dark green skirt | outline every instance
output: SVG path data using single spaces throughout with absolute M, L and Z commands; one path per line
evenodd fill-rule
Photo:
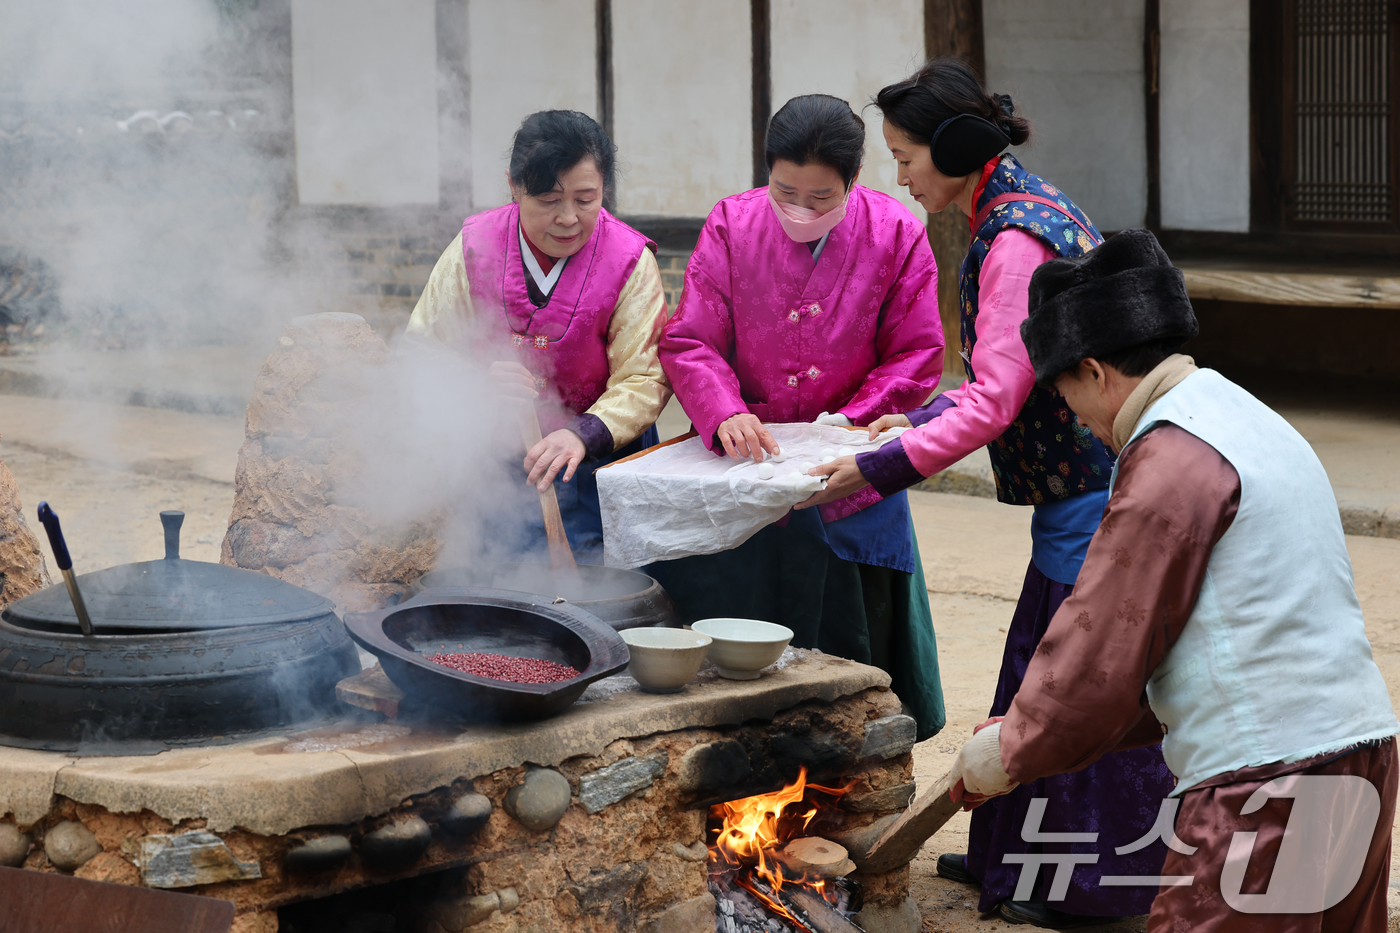
M 837 558 L 826 543 L 799 529 L 769 525 L 743 544 L 726 552 L 656 563 L 646 569 L 667 589 L 686 624 L 705 618 L 751 618 L 781 624 L 794 631 L 793 647 L 809 648 L 878 667 L 890 674 L 894 691 L 917 723 L 918 741 L 940 732 L 946 721 L 930 605 L 915 541 L 914 574 Z

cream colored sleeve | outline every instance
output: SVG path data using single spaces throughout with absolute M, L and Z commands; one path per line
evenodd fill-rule
M 655 422 L 672 393 L 659 360 L 659 337 L 667 319 L 664 294 L 659 269 L 651 249 L 644 249 L 632 274 L 623 287 L 609 324 L 607 354 L 610 372 L 606 390 L 588 411 L 604 423 L 614 438 L 614 449 L 619 449 L 635 440 L 649 426 Z
M 406 335 L 434 340 L 463 350 L 467 349 L 471 329 L 476 317 L 463 255 L 462 236 L 460 232 L 437 261 L 411 316 L 405 331 Z

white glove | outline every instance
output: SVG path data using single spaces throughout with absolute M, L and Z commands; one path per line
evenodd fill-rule
M 1002 764 L 999 740 L 1001 722 L 997 721 L 977 731 L 960 750 L 950 772 L 954 800 L 962 799 L 974 806 L 989 798 L 1007 793 L 1018 785 L 1008 775 Z M 960 798 L 958 784 L 962 785 Z
M 814 420 L 814 424 L 838 426 L 848 427 L 852 427 L 853 423 L 849 417 L 839 412 L 833 414 L 831 413 L 823 412 Z

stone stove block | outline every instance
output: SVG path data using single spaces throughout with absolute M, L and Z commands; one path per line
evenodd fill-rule
M 57 871 L 43 850 L 47 834 L 66 821 L 90 828 L 101 851 L 73 871 L 77 876 L 142 885 L 142 856 L 164 837 L 217 847 L 230 865 L 246 866 L 240 879 L 198 884 L 181 890 L 232 900 L 240 913 L 236 930 L 275 931 L 277 906 L 386 881 L 423 876 L 421 930 L 439 933 L 465 917 L 492 933 L 531 929 L 668 930 L 714 909 L 707 890 L 704 833 L 708 802 L 777 789 L 806 764 L 815 779 L 857 781 L 855 791 L 874 803 L 842 817 L 855 829 L 880 817 L 879 804 L 901 800 L 913 768 L 888 676 L 877 669 L 813 652 L 795 652 L 784 666 L 746 683 L 703 678 L 674 696 L 597 689 L 560 716 L 534 723 L 501 726 L 349 722 L 336 729 L 230 745 L 179 749 L 145 757 L 74 758 L 61 754 L 0 747 L 0 824 L 36 840 L 24 863 L 29 870 Z M 532 772 L 562 784 L 564 813 L 532 821 L 533 830 L 507 812 L 506 799 Z M 870 903 L 896 910 L 907 897 L 907 867 L 863 880 Z M 165 876 L 145 872 L 145 885 Z

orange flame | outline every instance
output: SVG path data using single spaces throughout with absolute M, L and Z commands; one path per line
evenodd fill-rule
M 712 851 L 725 868 L 735 868 L 745 864 L 753 864 L 757 872 L 776 890 L 782 888 L 785 880 L 779 865 L 775 864 L 768 852 L 805 832 L 822 808 L 804 798 L 813 790 L 839 800 L 856 781 L 842 788 L 833 788 L 807 783 L 807 772 L 804 765 L 795 781 L 778 791 L 715 805 L 711 809 L 711 816 L 722 821 Z M 825 897 L 825 882 L 821 878 L 808 880 L 805 876 L 795 880 L 812 888 Z

